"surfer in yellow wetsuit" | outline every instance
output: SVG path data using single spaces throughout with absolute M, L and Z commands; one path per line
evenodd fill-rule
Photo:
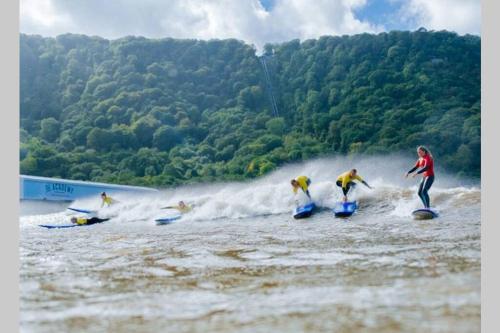
M 192 210 L 192 207 L 191 207 L 187 205 L 182 201 L 179 201 L 178 205 L 174 206 L 168 206 L 161 208 L 164 209 L 175 209 L 182 213 L 187 213 Z
M 372 189 L 357 173 L 357 169 L 352 169 L 350 170 L 345 172 L 338 176 L 336 183 L 336 185 L 342 188 L 343 194 L 344 195 L 343 200 L 347 202 L 347 193 L 349 192 L 350 188 L 354 188 L 356 184 L 355 185 L 354 180 L 358 180 L 359 181 L 369 188 Z
M 311 183 L 311 180 L 306 176 L 300 176 L 295 179 L 291 179 L 291 183 L 293 190 L 294 194 L 297 194 L 299 187 L 307 196 L 311 201 L 311 197 L 309 192 L 308 187 Z
M 101 208 L 105 206 L 103 205 L 107 205 L 108 207 L 112 204 L 118 202 L 118 201 L 108 196 L 107 195 L 104 191 L 103 193 L 102 191 L 101 196 L 102 201 Z
M 89 225 L 99 223 L 101 223 L 109 220 L 109 218 L 102 219 L 97 217 L 87 218 L 81 218 L 73 217 L 72 216 L 71 221 L 73 224 L 84 225 Z

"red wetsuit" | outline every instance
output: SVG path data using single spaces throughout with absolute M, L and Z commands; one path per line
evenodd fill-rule
M 426 154 L 425 156 L 419 159 L 415 165 L 415 169 L 417 168 L 421 168 L 421 169 L 418 173 L 424 173 L 423 176 L 425 177 L 434 176 L 433 161 L 433 160 L 429 154 Z

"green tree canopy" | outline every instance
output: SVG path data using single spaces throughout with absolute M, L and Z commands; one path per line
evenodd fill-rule
M 452 32 L 420 30 L 346 36 L 324 36 L 318 39 L 266 44 L 263 56 L 258 56 L 253 47 L 235 39 L 209 41 L 128 37 L 112 40 L 88 36 L 67 34 L 52 38 L 20 34 L 20 74 L 21 172 L 35 175 L 148 185 L 158 185 L 226 179 L 231 180 L 260 176 L 288 162 L 304 160 L 323 155 L 344 154 L 384 154 L 388 152 L 402 152 L 413 155 L 416 145 L 425 144 L 432 150 L 438 165 L 453 173 L 480 177 L 481 131 L 481 39 L 476 36 L 460 36 Z

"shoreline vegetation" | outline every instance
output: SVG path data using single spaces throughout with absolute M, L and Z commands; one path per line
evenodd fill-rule
M 127 37 L 114 40 L 71 34 L 51 38 L 20 34 L 20 173 L 39 176 L 146 186 L 161 186 L 200 182 L 242 180 L 264 175 L 282 165 L 318 157 L 358 154 L 375 155 L 413 151 L 423 143 L 433 152 L 437 165 L 456 175 L 475 178 L 480 178 L 481 94 L 480 90 L 481 38 L 470 35 L 460 36 L 453 32 L 420 30 L 412 32 L 405 31 L 347 36 L 327 36 L 316 39 L 265 45 L 263 56 L 258 56 L 254 47 L 234 39 L 204 41 L 187 39 Z

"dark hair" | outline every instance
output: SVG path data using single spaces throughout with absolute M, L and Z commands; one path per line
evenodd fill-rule
M 357 173 L 357 169 L 353 168 L 352 170 L 351 168 L 351 172 L 353 172 Z
M 102 191 L 101 196 L 106 196 L 106 194 L 107 193 L 103 192 Z
M 425 154 L 431 156 L 429 157 L 433 158 L 432 154 L 428 148 L 422 145 L 420 146 L 419 147 L 418 145 L 417 150 L 422 150 Z
M 291 182 L 292 186 L 295 182 L 296 184 L 296 180 L 294 179 L 292 179 Z

